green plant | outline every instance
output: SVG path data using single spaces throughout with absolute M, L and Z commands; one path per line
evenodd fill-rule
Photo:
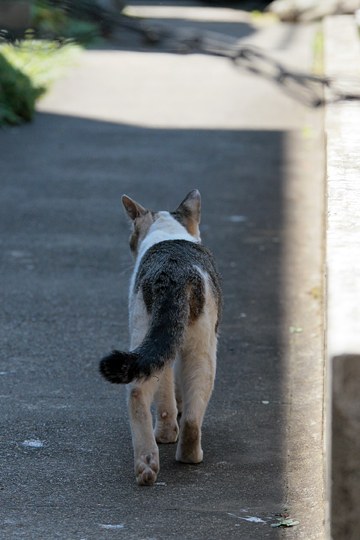
M 46 91 L 53 81 L 61 75 L 66 67 L 74 61 L 75 56 L 80 49 L 72 43 L 66 43 L 60 46 L 58 42 L 41 41 L 26 39 L 15 44 L 6 44 L 0 45 L 0 125 L 9 124 L 18 124 L 32 119 L 37 99 Z
M 34 88 L 29 77 L 13 66 L 0 52 L 0 125 L 4 125 L 8 124 L 13 125 L 19 124 L 25 121 L 31 121 L 33 114 L 36 100 L 42 92 L 41 88 Z
M 39 36 L 54 39 L 71 39 L 83 45 L 86 45 L 99 38 L 101 33 L 99 26 L 94 22 L 79 17 L 74 17 L 70 15 L 71 11 L 66 10 L 64 6 L 57 6 L 51 5 L 45 0 L 37 0 L 34 4 L 32 10 L 32 26 Z

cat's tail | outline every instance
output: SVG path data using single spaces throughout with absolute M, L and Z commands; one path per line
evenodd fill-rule
M 100 361 L 100 372 L 109 382 L 126 384 L 135 379 L 147 378 L 163 368 L 167 362 L 174 359 L 181 343 L 191 312 L 191 308 L 189 300 L 189 288 L 176 286 L 167 289 L 166 294 L 162 294 L 160 299 L 156 300 L 152 306 L 150 327 L 142 343 L 137 348 L 130 352 L 114 351 Z

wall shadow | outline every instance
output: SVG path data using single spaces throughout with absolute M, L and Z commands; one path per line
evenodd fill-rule
M 38 439 L 49 441 L 40 461 L 29 466 L 30 454 L 15 456 L 5 443 L 4 508 L 11 499 L 23 510 L 22 523 L 30 523 L 33 508 L 37 508 L 37 521 L 46 520 L 48 503 L 62 515 L 64 536 L 67 530 L 67 509 L 77 509 L 84 523 L 82 535 L 95 523 L 116 522 L 118 514 L 126 515 L 130 533 L 158 535 L 181 528 L 184 538 L 212 520 L 212 538 L 236 538 L 260 538 L 264 525 L 237 520 L 241 528 L 235 528 L 231 515 L 244 508 L 267 520 L 284 502 L 285 424 L 284 359 L 280 333 L 280 317 L 283 208 L 284 132 L 256 130 L 150 129 L 66 116 L 38 113 L 34 123 L 14 132 L 10 130 L 0 132 L 3 192 L 1 218 L 3 270 L 2 328 L 4 333 L 2 370 L 15 370 L 17 377 L 7 381 L 2 393 L 11 392 L 3 411 L 3 431 L 9 441 L 22 440 L 29 425 Z M 194 186 L 201 190 L 203 201 L 202 237 L 216 256 L 223 279 L 225 306 L 219 351 L 217 382 L 204 427 L 205 462 L 197 468 L 174 464 L 174 446 L 161 447 L 161 482 L 166 482 L 166 493 L 160 488 L 139 490 L 134 483 L 124 390 L 106 384 L 97 373 L 97 359 L 113 347 L 127 346 L 127 291 L 131 262 L 127 246 L 128 225 L 120 207 L 120 196 L 125 192 L 154 209 L 174 208 Z M 26 486 L 17 487 L 13 471 L 27 478 Z M 273 539 L 281 533 L 269 528 Z
M 188 52 L 182 43 L 191 38 L 200 38 L 204 34 L 209 35 L 213 34 L 215 38 L 225 45 L 231 46 L 238 40 L 248 37 L 257 31 L 257 28 L 246 22 L 241 21 L 233 22 L 227 22 L 207 20 L 185 19 L 175 15 L 171 18 L 157 17 L 153 15 L 138 20 L 134 18 L 120 18 L 118 27 L 108 41 L 90 46 L 91 49 L 103 49 L 126 50 L 163 53 L 173 52 L 184 53 Z

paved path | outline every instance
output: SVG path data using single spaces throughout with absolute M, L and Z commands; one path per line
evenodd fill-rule
M 1 431 L 0 528 L 5 539 L 191 539 L 217 539 L 322 538 L 322 376 L 320 315 L 322 188 L 321 113 L 308 108 L 265 78 L 236 68 L 226 59 L 196 55 L 184 56 L 163 52 L 143 52 L 125 36 L 119 50 L 86 52 L 42 103 L 33 124 L 0 132 L 1 189 L 1 364 L 0 369 Z M 174 446 L 162 446 L 159 482 L 152 488 L 138 488 L 134 481 L 130 438 L 125 405 L 125 389 L 106 384 L 97 373 L 98 359 L 113 347 L 127 347 L 127 288 L 132 264 L 127 246 L 128 226 L 119 204 L 124 192 L 155 209 L 172 208 L 195 186 L 203 195 L 203 241 L 215 252 L 224 280 L 225 305 L 216 386 L 204 426 L 205 463 L 196 467 L 176 464 Z M 214 9 L 204 23 L 198 10 L 195 26 L 224 32 L 259 45 L 294 68 L 311 69 L 315 27 L 255 26 L 246 17 L 239 23 L 237 11 Z M 285 531 L 269 526 L 285 506 L 301 524 Z M 188 8 L 173 22 L 167 13 L 166 25 L 192 24 L 195 12 Z

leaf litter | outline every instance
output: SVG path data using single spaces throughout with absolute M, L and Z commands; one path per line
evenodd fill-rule
M 292 527 L 298 525 L 299 525 L 299 521 L 295 520 L 289 516 L 290 515 L 287 512 L 276 514 L 275 515 L 277 522 L 270 525 L 274 528 L 279 527 Z

